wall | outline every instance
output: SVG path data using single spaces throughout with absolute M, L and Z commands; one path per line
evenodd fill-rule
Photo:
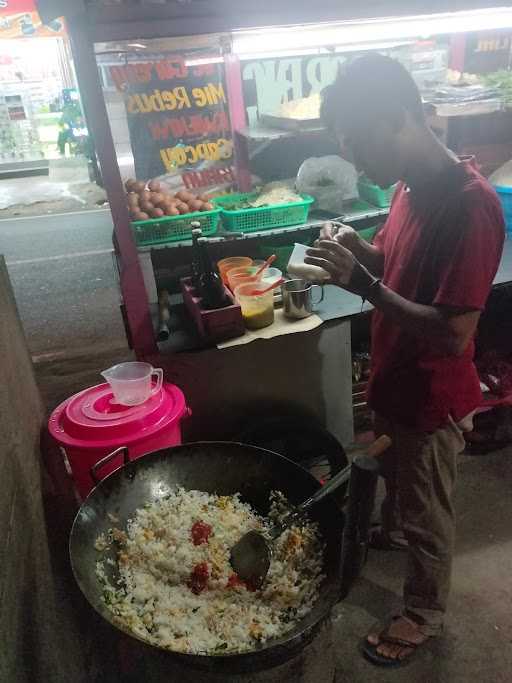
M 9 683 L 80 683 L 92 680 L 87 669 L 84 645 L 86 641 L 79 632 L 70 605 L 71 596 L 62 593 L 63 583 L 60 576 L 54 576 L 53 557 L 49 547 L 43 504 L 40 433 L 44 418 L 43 406 L 35 383 L 32 366 L 3 258 L 0 256 L 0 370 L 0 479 L 2 483 L 0 508 L 0 680 Z

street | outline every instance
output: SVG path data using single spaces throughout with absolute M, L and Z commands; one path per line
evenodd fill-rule
M 4 255 L 31 353 L 35 359 L 64 358 L 71 353 L 83 351 L 105 351 L 111 348 L 127 346 L 119 307 L 119 296 L 112 258 L 112 222 L 108 209 L 37 217 L 0 220 L 0 254 Z

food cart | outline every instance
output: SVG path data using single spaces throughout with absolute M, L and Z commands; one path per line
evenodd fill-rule
M 191 263 L 190 240 L 141 246 L 136 244 L 128 212 L 116 146 L 103 93 L 94 45 L 103 42 L 102 52 L 119 51 L 128 42 L 133 49 L 146 49 L 149 41 L 215 32 L 224 33 L 236 28 L 289 23 L 291 16 L 296 24 L 361 17 L 362 9 L 340 9 L 337 3 L 323 2 L 310 9 L 286 3 L 261 2 L 257 10 L 242 9 L 231 2 L 216 3 L 212 10 L 206 2 L 127 4 L 88 3 L 87 9 L 68 16 L 77 73 L 89 126 L 94 136 L 114 222 L 114 240 L 127 333 L 137 356 L 165 368 L 167 378 L 183 389 L 193 413 L 189 428 L 191 436 L 200 433 L 211 438 L 238 434 L 261 418 L 291 413 L 306 420 L 315 418 L 343 443 L 351 441 L 353 433 L 352 358 L 352 320 L 370 309 L 360 298 L 328 286 L 314 316 L 292 323 L 284 323 L 217 344 L 200 344 L 183 317 L 183 306 L 170 306 L 170 339 L 157 343 L 158 301 L 153 290 L 171 289 L 172 274 Z M 277 142 L 322 134 L 314 126 L 305 131 L 274 129 L 269 123 L 250 124 L 243 100 L 243 77 L 239 57 L 228 49 L 220 53 L 224 67 L 234 159 L 234 177 L 239 190 L 250 190 L 254 148 L 267 149 Z M 315 239 L 322 221 L 317 217 L 299 224 L 237 235 L 212 234 L 208 241 L 215 258 L 233 255 L 269 255 L 256 252 L 260 240 L 272 237 L 278 240 L 293 234 L 297 243 Z M 368 227 L 386 216 L 388 207 L 372 205 L 344 210 L 344 220 L 357 227 Z M 400 14 L 399 4 L 374 3 L 366 10 L 370 16 Z M 499 285 L 510 280 L 512 255 L 508 247 L 496 281 Z M 424 3 L 408 3 L 407 14 L 425 12 Z M 308 680 L 330 680 L 324 672 L 311 671 Z M 195 680 L 195 673 L 181 671 L 182 680 Z M 441 10 L 443 3 L 429 3 L 428 11 Z M 281 671 L 272 680 L 286 680 L 289 673 Z M 326 654 L 316 650 L 314 660 L 317 664 Z M 206 477 L 207 466 L 195 470 Z M 165 674 L 169 674 L 169 663 L 165 662 Z M 152 285 L 153 270 L 159 271 Z
M 158 342 L 158 291 L 168 288 L 168 280 L 175 281 L 174 271 L 184 274 L 191 260 L 190 240 L 137 246 L 127 210 L 112 111 L 105 102 L 105 86 L 98 54 L 123 54 L 126 68 L 130 63 L 130 50 L 140 62 L 144 52 L 163 52 L 170 38 L 178 51 L 192 35 L 211 61 L 223 64 L 233 157 L 234 189 L 250 190 L 252 165 L 258 153 L 274 149 L 276 162 L 282 152 L 278 144 L 308 138 L 313 148 L 322 132 L 318 125 L 286 130 L 272 126 L 272 119 L 255 121 L 244 101 L 244 81 L 249 77 L 232 42 L 246 40 L 245 53 L 266 39 L 250 28 L 293 25 L 393 16 L 405 22 L 403 4 L 378 2 L 364 8 L 323 1 L 310 8 L 290 3 L 258 3 L 258 9 L 248 9 L 231 2 L 143 2 L 135 3 L 113 2 L 89 2 L 76 9 L 66 8 L 76 70 L 89 126 L 93 133 L 114 223 L 114 240 L 123 310 L 128 338 L 137 355 L 165 368 L 168 378 L 183 388 L 193 412 L 190 427 L 192 436 L 200 431 L 211 436 L 226 436 L 242 429 L 244 416 L 287 412 L 315 417 L 344 443 L 353 439 L 352 403 L 351 318 L 369 309 L 359 298 L 327 286 L 324 300 L 310 319 L 272 328 L 272 333 L 250 334 L 222 345 L 200 344 L 190 333 L 179 306 L 171 306 L 171 335 L 168 341 Z M 285 239 L 309 243 L 317 236 L 322 219 L 311 217 L 299 225 L 235 234 L 217 233 L 208 238 L 214 258 L 235 255 L 269 256 L 260 250 L 262 241 Z M 361 203 L 344 210 L 344 221 L 359 229 L 384 221 L 388 207 Z M 445 29 L 448 34 L 453 27 L 450 58 L 454 67 L 463 70 L 465 37 L 452 21 Z M 414 2 L 406 7 L 407 16 L 446 11 L 445 3 Z M 464 8 L 483 8 L 493 3 L 466 2 Z M 269 34 L 267 52 L 272 57 L 272 34 Z M 323 51 L 337 52 L 335 46 Z

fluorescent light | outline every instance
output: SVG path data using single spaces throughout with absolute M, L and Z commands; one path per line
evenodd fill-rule
M 223 57 L 218 56 L 216 57 L 194 58 L 185 60 L 185 66 L 192 66 L 212 64 L 220 63 L 224 62 Z
M 327 52 L 321 48 L 306 48 L 308 49 L 297 48 L 291 49 L 290 48 L 281 50 L 259 52 L 245 53 L 238 55 L 245 60 L 267 58 L 281 58 L 293 56 L 302 56 L 324 54 Z
M 380 19 L 324 24 L 272 28 L 257 30 L 233 32 L 233 51 L 241 56 L 266 54 L 267 45 L 278 45 L 281 51 L 300 50 L 302 54 L 309 49 L 363 44 L 367 45 L 373 42 L 380 42 L 424 38 L 437 35 L 475 31 L 493 30 L 500 28 L 512 28 L 512 7 L 497 7 L 497 8 L 404 17 L 392 17 Z

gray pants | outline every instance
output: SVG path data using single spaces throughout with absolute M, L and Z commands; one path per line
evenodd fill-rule
M 401 529 L 408 543 L 407 575 L 404 586 L 404 602 L 407 613 L 422 626 L 422 631 L 428 635 L 436 635 L 441 632 L 450 586 L 451 570 L 455 531 L 455 517 L 453 505 L 453 495 L 456 479 L 456 457 L 464 449 L 464 441 L 461 430 L 453 421 L 433 433 L 419 433 L 376 416 L 375 425 L 375 435 L 388 434 L 394 443 L 382 457 L 383 472 L 386 484 L 386 497 L 382 506 L 382 525 L 385 532 Z

